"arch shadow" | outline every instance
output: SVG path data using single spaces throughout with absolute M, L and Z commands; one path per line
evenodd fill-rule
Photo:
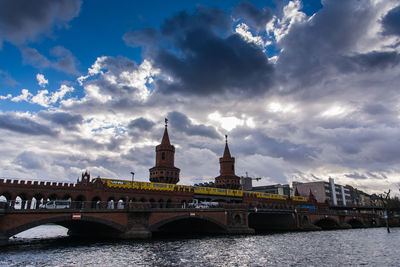
M 95 231 L 97 229 L 106 230 L 110 233 L 116 234 L 122 233 L 126 231 L 126 226 L 114 222 L 103 218 L 90 216 L 81 215 L 81 220 L 73 220 L 71 215 L 66 215 L 64 216 L 58 216 L 47 218 L 37 220 L 26 223 L 5 231 L 5 235 L 9 238 L 17 234 L 35 227 L 51 223 L 59 225 L 64 227 L 75 232 L 80 233 L 79 229 L 81 229 L 82 233 L 86 233 L 86 235 L 103 236 L 107 236 L 107 232 L 91 232 L 91 229 Z
M 319 227 L 321 227 L 321 229 L 326 230 L 339 229 L 340 227 L 339 223 L 334 219 L 330 217 L 325 217 L 327 218 L 322 218 L 315 221 L 313 224 Z
M 190 216 L 188 213 L 183 215 L 175 216 L 161 221 L 150 226 L 149 225 L 149 230 L 154 233 L 154 232 L 169 233 L 180 233 L 184 234 L 197 233 L 226 233 L 228 228 L 226 225 L 210 217 L 202 215 Z
M 353 218 L 349 220 L 346 223 L 350 224 L 352 228 L 364 228 L 366 227 L 364 223 L 358 219 Z

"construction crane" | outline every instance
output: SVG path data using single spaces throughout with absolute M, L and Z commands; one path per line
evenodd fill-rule
M 251 178 L 249 179 L 258 181 L 262 179 L 261 177 L 254 177 L 256 178 L 249 177 L 247 171 L 246 173 L 246 177 L 242 177 L 245 178 Z

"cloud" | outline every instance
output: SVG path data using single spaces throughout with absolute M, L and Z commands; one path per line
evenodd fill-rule
M 159 73 L 159 70 L 153 67 L 149 61 L 145 60 L 139 66 L 133 61 L 124 57 L 99 57 L 88 71 L 87 75 L 82 76 L 77 79 L 80 84 L 84 86 L 86 95 L 85 96 L 84 101 L 90 101 L 102 103 L 109 102 L 114 102 L 116 106 L 127 108 L 132 105 L 147 101 L 152 91 L 153 77 Z
M 1 83 L 12 86 L 19 84 L 7 71 L 4 71 L 0 70 L 0 83 Z
M 59 112 L 39 111 L 38 116 L 62 127 L 68 130 L 78 130 L 77 126 L 83 123 L 83 117 L 79 114 L 72 114 L 63 112 Z
M 8 1 L 2 0 L 0 3 L 0 35 L 3 39 L 16 45 L 20 45 L 28 41 L 33 41 L 40 35 L 50 33 L 54 25 L 62 26 L 66 26 L 68 22 L 79 14 L 81 4 L 81 0 L 41 0 L 31 1 L 27 0 L 15 1 Z
M 267 57 L 261 48 L 243 39 L 237 34 L 231 32 L 232 21 L 226 13 L 221 10 L 198 7 L 196 11 L 192 14 L 181 12 L 164 21 L 161 27 L 161 41 L 155 46 L 154 42 L 146 43 L 148 39 L 148 28 L 143 33 L 129 34 L 129 43 L 141 44 L 148 51 L 153 51 L 146 54 L 155 67 L 161 70 L 155 81 L 156 89 L 165 94 L 174 93 L 205 96 L 210 95 L 220 95 L 228 92 L 242 94 L 248 96 L 265 93 L 270 88 L 273 78 L 274 70 Z M 127 34 L 125 39 L 127 43 Z M 167 46 L 163 44 L 171 44 Z
M 22 93 L 18 96 L 11 98 L 11 101 L 16 102 L 24 101 L 28 102 L 32 96 L 33 95 L 29 92 L 30 91 L 26 89 L 22 89 L 21 92 Z
M 197 125 L 193 124 L 187 116 L 182 113 L 175 111 L 168 113 L 168 115 L 167 116 L 170 122 L 172 129 L 175 131 L 181 132 L 186 134 L 190 136 L 202 136 L 214 139 L 218 139 L 221 137 L 220 136 L 217 132 L 214 127 L 202 125 Z
M 383 33 L 387 35 L 395 35 L 400 36 L 400 6 L 397 6 L 389 11 L 382 19 Z
M 55 136 L 59 133 L 47 126 L 36 122 L 29 118 L 25 117 L 18 116 L 12 113 L 7 113 L 3 114 L 0 114 L 0 128 L 3 129 L 24 134 L 29 135 L 40 135 Z
M 393 67 L 400 63 L 400 56 L 397 52 L 393 51 L 373 51 L 363 54 L 359 54 L 350 56 L 343 60 L 343 63 L 339 63 L 340 68 L 341 70 L 354 71 L 360 72 L 361 71 L 381 71 L 384 69 Z
M 128 32 L 124 34 L 123 39 L 128 46 L 135 47 L 142 46 L 146 46 L 152 43 L 157 43 L 159 39 L 159 35 L 157 30 L 153 28 L 144 28 L 144 29 Z
M 346 177 L 354 179 L 367 179 L 368 177 L 362 174 L 357 173 L 355 172 L 356 173 L 346 174 L 345 175 Z
M 23 60 L 23 64 L 32 66 L 39 69 L 53 68 L 60 71 L 67 73 L 74 74 L 80 74 L 76 68 L 77 63 L 78 65 L 77 59 L 73 56 L 71 52 L 65 48 L 61 46 L 56 46 L 51 49 L 50 53 L 54 58 L 52 60 L 43 55 L 37 50 L 33 48 L 27 47 L 22 47 L 20 48 L 22 55 Z
M 48 59 L 37 51 L 36 49 L 27 47 L 22 47 L 21 50 L 23 60 L 23 64 L 30 65 L 34 66 L 34 67 L 42 69 L 42 68 L 46 68 L 50 67 L 51 63 L 49 59 Z
M 25 151 L 20 154 L 15 158 L 14 162 L 24 168 L 29 169 L 44 169 L 46 165 L 46 161 L 45 160 L 42 156 L 35 153 L 36 152 L 29 151 Z
M 56 58 L 56 61 L 52 63 L 52 67 L 58 70 L 68 73 L 75 74 L 79 74 L 78 70 L 76 69 L 77 61 L 77 60 L 69 50 L 61 46 L 56 46 L 50 50 L 50 54 Z
M 36 78 L 38 82 L 38 85 L 44 88 L 48 84 L 48 80 L 46 79 L 45 78 L 43 74 L 38 74 L 37 73 Z
M 44 107 L 49 107 L 52 105 L 56 104 L 56 103 L 64 98 L 66 94 L 74 91 L 74 88 L 66 85 L 61 85 L 61 87 L 56 91 L 51 93 L 47 90 L 39 90 L 36 95 L 31 94 L 28 89 L 24 89 L 22 90 L 20 95 L 15 97 L 11 98 L 11 101 L 16 102 L 25 101 L 30 103 L 34 103 Z
M 360 41 L 368 31 L 375 18 L 376 14 L 372 5 L 369 1 L 333 1 L 329 0 L 324 2 L 324 8 L 307 20 L 304 13 L 304 19 L 292 21 L 286 32 L 278 41 L 279 47 L 283 50 L 279 56 L 277 63 L 278 70 L 281 75 L 280 78 L 290 80 L 295 78 L 297 82 L 295 90 L 310 86 L 319 82 L 329 75 L 333 75 L 346 70 L 339 67 L 343 63 L 339 60 L 346 56 L 350 56 L 356 49 Z
M 148 131 L 152 129 L 155 124 L 155 123 L 151 121 L 141 117 L 131 121 L 130 122 L 128 125 L 128 128 L 136 129 L 140 131 Z
M 238 18 L 244 18 L 250 24 L 258 30 L 266 29 L 265 28 L 266 24 L 271 20 L 273 16 L 270 8 L 266 7 L 262 10 L 259 9 L 249 2 L 245 1 L 243 1 L 236 6 L 234 10 L 233 15 Z

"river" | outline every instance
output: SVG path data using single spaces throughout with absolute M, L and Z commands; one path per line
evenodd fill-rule
M 66 237 L 66 229 L 55 225 L 46 225 L 31 230 L 18 235 L 10 241 L 10 245 L 0 248 L 0 266 L 350 266 L 366 265 L 371 266 L 399 266 L 400 262 L 400 228 L 392 228 L 391 233 L 387 233 L 385 228 L 357 229 L 326 231 L 277 233 L 273 234 L 251 235 L 178 238 L 160 238 L 142 241 L 111 241 L 79 240 Z

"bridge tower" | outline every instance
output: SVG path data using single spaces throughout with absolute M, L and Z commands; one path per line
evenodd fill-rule
M 226 140 L 225 147 L 223 155 L 224 156 L 219 159 L 220 165 L 220 174 L 219 176 L 215 178 L 215 183 L 216 187 L 222 188 L 235 189 L 239 189 L 240 187 L 240 179 L 239 177 L 235 175 L 235 158 L 231 156 L 228 145 L 227 136 L 226 134 L 225 136 Z
M 149 169 L 150 175 L 150 182 L 166 183 L 175 184 L 179 182 L 179 177 L 180 169 L 174 166 L 174 159 L 175 147 L 170 144 L 167 127 L 168 119 L 165 119 L 165 128 L 163 137 L 160 145 L 156 146 L 156 162 L 153 168 Z

